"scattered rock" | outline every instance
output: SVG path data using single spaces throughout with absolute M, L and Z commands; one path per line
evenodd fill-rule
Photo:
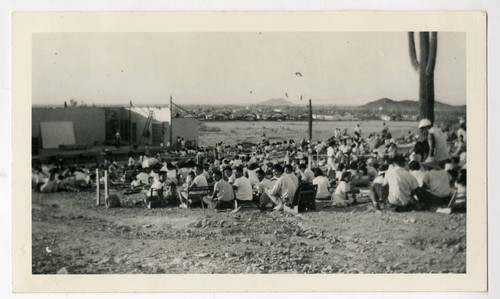
M 62 267 L 64 268 L 59 269 L 56 274 L 69 274 L 66 267 Z

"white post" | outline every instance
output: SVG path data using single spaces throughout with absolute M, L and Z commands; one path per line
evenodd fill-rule
M 109 171 L 105 170 L 104 175 L 104 183 L 105 193 L 104 197 L 106 201 L 109 195 L 108 182 L 108 172 Z
M 96 169 L 96 187 L 97 185 L 96 194 L 96 205 L 99 206 L 100 204 L 100 182 L 99 173 L 99 169 Z

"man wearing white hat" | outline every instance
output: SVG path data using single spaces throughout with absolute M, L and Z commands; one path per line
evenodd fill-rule
M 428 140 L 429 149 L 428 158 L 437 162 L 440 163 L 450 158 L 446 141 L 446 135 L 439 129 L 434 127 L 429 119 L 423 119 L 419 122 L 418 126 L 423 136 Z

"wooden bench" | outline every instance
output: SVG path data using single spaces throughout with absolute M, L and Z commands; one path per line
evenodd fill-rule
M 316 210 L 315 200 L 317 189 L 317 185 L 304 184 L 299 186 L 296 192 L 293 200 L 286 203 L 284 209 L 289 212 L 296 213 L 302 212 L 308 210 Z
M 213 186 L 208 186 L 204 187 L 194 187 L 188 188 L 187 197 L 187 205 L 189 209 L 193 204 L 201 203 L 202 208 L 204 208 L 203 197 L 208 195 L 212 195 L 213 193 Z

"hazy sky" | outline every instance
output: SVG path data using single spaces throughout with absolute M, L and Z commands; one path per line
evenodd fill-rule
M 385 97 L 395 100 L 418 99 L 418 73 L 410 66 L 407 33 L 281 33 L 250 33 L 43 33 L 33 35 L 33 104 L 61 104 L 72 99 L 89 103 L 126 106 L 130 100 L 137 104 L 167 104 L 171 95 L 177 104 L 215 103 L 245 104 L 256 103 L 272 98 L 282 98 L 296 104 L 306 104 L 306 100 L 313 99 L 313 104 L 352 105 L 362 104 Z M 436 100 L 451 104 L 465 104 L 466 95 L 465 88 L 465 33 L 439 33 L 437 61 L 435 73 L 435 88 Z M 299 71 L 303 76 L 296 76 Z

